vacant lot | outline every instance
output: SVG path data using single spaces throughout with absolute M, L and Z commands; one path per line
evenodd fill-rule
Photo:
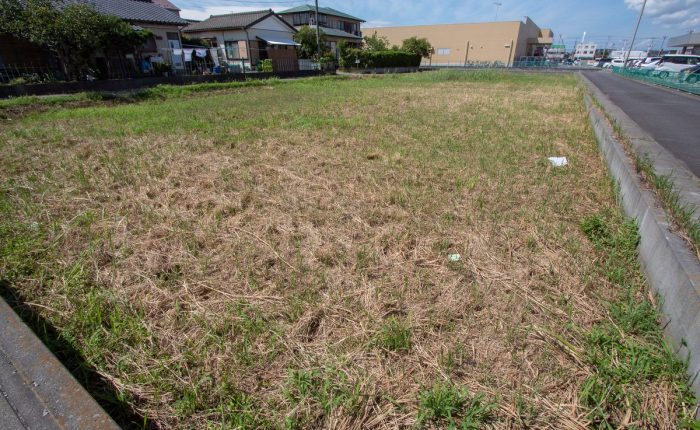
M 685 383 L 684 367 L 663 343 L 654 307 L 635 261 L 636 228 L 619 215 L 614 192 L 587 121 L 579 87 L 572 76 L 428 73 L 419 75 L 351 80 L 330 78 L 287 82 L 272 81 L 252 87 L 210 86 L 209 92 L 182 94 L 182 89 L 157 90 L 138 103 L 51 108 L 3 120 L 0 138 L 0 274 L 3 295 L 22 313 L 122 425 L 174 428 L 447 428 L 629 428 L 672 429 L 691 425 L 694 403 Z M 548 156 L 569 156 L 570 166 L 552 168 Z

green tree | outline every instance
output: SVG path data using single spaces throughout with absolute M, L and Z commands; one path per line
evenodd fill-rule
M 389 40 L 384 36 L 378 36 L 376 31 L 370 36 L 365 36 L 364 41 L 365 49 L 369 51 L 383 51 L 388 50 L 389 46 Z
M 114 16 L 101 14 L 90 4 L 58 4 L 53 0 L 0 0 L 0 31 L 45 47 L 57 55 L 68 79 L 79 79 L 94 67 L 93 62 L 96 52 L 108 51 L 123 55 L 128 52 L 134 52 L 135 48 L 152 36 L 150 32 L 134 30 L 129 24 Z
M 433 47 L 426 38 L 419 38 L 413 35 L 413 37 L 403 40 L 401 50 L 404 51 L 419 55 L 424 58 L 428 58 L 433 51 Z
M 302 26 L 293 37 L 294 41 L 302 45 L 298 49 L 299 57 L 303 59 L 309 59 L 317 57 L 318 49 L 317 51 L 316 29 L 309 26 Z M 321 51 L 326 52 L 325 36 L 324 32 L 319 28 L 321 47 Z

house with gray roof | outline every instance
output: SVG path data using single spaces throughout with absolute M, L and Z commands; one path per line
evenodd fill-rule
M 153 35 L 143 46 L 137 47 L 133 53 L 129 53 L 124 57 L 117 57 L 115 53 L 95 52 L 95 62 L 98 69 L 108 77 L 122 77 L 140 75 L 153 69 L 151 60 L 171 64 L 175 71 L 184 70 L 183 54 L 173 55 L 174 50 L 182 49 L 180 29 L 190 23 L 179 16 L 179 8 L 167 0 L 64 0 L 64 4 L 89 4 L 102 14 L 115 16 L 131 24 L 134 28 L 147 30 Z M 46 70 L 52 69 L 61 72 L 57 61 L 49 51 L 26 41 L 15 38 L 7 34 L 0 44 L 0 69 L 13 67 L 17 70 L 25 68 L 29 65 Z
M 362 43 L 362 36 L 361 25 L 365 20 L 329 7 L 318 7 L 318 23 L 316 23 L 316 10 L 315 6 L 309 5 L 301 5 L 277 13 L 297 29 L 303 26 L 308 26 L 315 29 L 317 24 L 325 36 L 325 41 L 329 49 L 338 56 L 337 44 L 343 41 L 352 47 L 361 47 Z
M 179 8 L 169 1 L 165 0 L 72 0 L 75 2 L 93 5 L 97 11 L 103 14 L 116 16 L 141 29 L 147 30 L 153 35 L 138 51 L 138 58 L 133 59 L 143 71 L 148 71 L 151 60 L 171 64 L 175 71 L 184 69 L 184 56 L 173 54 L 183 47 L 180 35 L 180 29 L 189 23 L 179 16 Z
M 248 69 L 253 68 L 262 60 L 269 59 L 273 61 L 273 69 L 277 71 L 298 71 L 298 64 L 296 48 L 299 44 L 293 40 L 296 29 L 271 9 L 248 12 L 212 15 L 208 19 L 190 24 L 182 30 L 183 34 L 189 37 L 196 37 L 210 46 L 219 50 L 220 54 L 219 62 Z
M 674 48 L 678 48 L 678 54 L 700 55 L 700 33 L 696 33 L 691 31 L 685 34 L 669 38 L 668 42 L 668 46 Z

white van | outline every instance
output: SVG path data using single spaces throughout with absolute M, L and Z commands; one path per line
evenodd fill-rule
M 668 76 L 672 72 L 679 72 L 685 69 L 690 68 L 700 63 L 700 56 L 694 55 L 686 55 L 675 54 L 671 55 L 664 55 L 656 66 L 655 71 L 659 76 Z

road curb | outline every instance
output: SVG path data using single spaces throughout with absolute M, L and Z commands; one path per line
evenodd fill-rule
M 594 105 L 590 96 L 586 93 L 585 100 L 589 116 L 602 152 L 606 160 L 610 173 L 619 186 L 620 203 L 627 215 L 635 219 L 638 223 L 640 236 L 639 259 L 650 286 L 661 297 L 660 310 L 664 326 L 664 332 L 680 358 L 687 361 L 691 387 L 696 394 L 696 398 L 700 399 L 700 325 L 700 261 L 689 249 L 684 240 L 673 232 L 666 214 L 661 208 L 654 195 L 642 185 L 634 164 L 614 135 L 613 130 L 604 115 Z M 654 146 L 661 146 L 644 133 L 632 137 L 643 140 L 648 150 L 665 162 L 674 162 L 663 158 L 664 154 Z M 611 102 L 596 97 L 606 110 L 614 116 L 615 105 L 610 106 Z M 584 83 L 595 93 L 596 87 L 583 76 Z M 664 167 L 673 168 L 674 164 Z
M 631 149 L 636 157 L 640 159 L 648 158 L 652 163 L 657 175 L 668 177 L 672 180 L 674 190 L 678 192 L 681 205 L 700 209 L 700 181 L 682 161 L 678 159 L 646 132 L 592 82 L 584 74 L 578 74 L 594 98 L 621 129 L 622 133 L 629 139 Z M 700 212 L 696 211 L 693 216 L 696 221 L 700 223 Z M 673 93 L 687 97 L 686 93 L 676 93 L 667 89 L 663 89 Z
M 0 428 L 19 429 L 96 429 L 115 430 L 120 429 L 117 425 L 28 327 L 4 300 L 0 297 L 0 378 Z

